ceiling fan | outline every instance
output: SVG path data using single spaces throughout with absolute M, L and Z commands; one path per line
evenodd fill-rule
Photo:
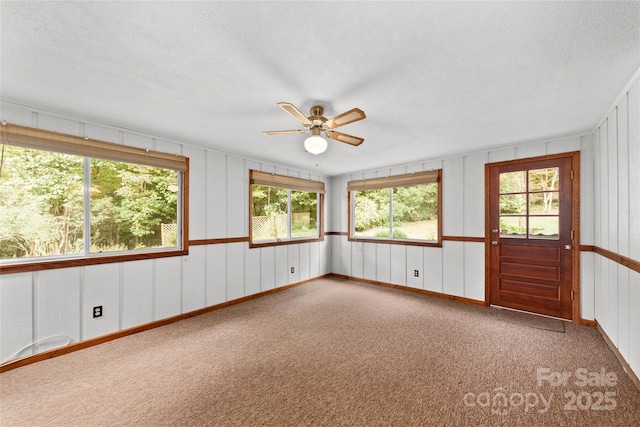
M 305 150 L 313 154 L 318 154 L 324 152 L 327 147 L 327 141 L 319 135 L 323 133 L 328 137 L 334 140 L 356 146 L 360 145 L 365 139 L 358 137 L 335 131 L 332 129 L 367 118 L 365 114 L 360 108 L 354 108 L 330 119 L 324 118 L 324 108 L 321 106 L 315 106 L 311 107 L 309 116 L 305 116 L 299 109 L 292 104 L 287 102 L 279 102 L 277 105 L 301 123 L 305 129 L 276 131 L 264 131 L 263 134 L 269 136 L 276 135 L 300 133 L 307 133 L 311 132 L 311 136 L 305 140 Z

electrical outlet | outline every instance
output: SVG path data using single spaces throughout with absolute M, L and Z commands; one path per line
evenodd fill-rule
M 97 306 L 93 307 L 93 318 L 97 318 L 102 316 L 102 306 Z
M 295 270 L 295 267 L 291 267 L 291 273 L 293 274 Z
M 414 277 L 419 277 L 419 270 L 414 270 Z

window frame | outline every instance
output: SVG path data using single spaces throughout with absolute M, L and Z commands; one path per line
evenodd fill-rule
M 324 241 L 324 209 L 325 187 L 324 182 L 281 175 L 251 169 L 249 172 L 249 193 L 248 197 L 249 205 L 249 221 L 248 225 L 249 231 L 249 248 L 255 248 Z M 275 187 L 288 190 L 287 202 L 288 206 L 288 214 L 291 218 L 291 190 L 295 190 L 309 192 L 316 192 L 318 200 L 317 213 L 318 233 L 318 237 L 309 237 L 291 238 L 263 241 L 254 241 L 253 236 L 253 225 L 252 223 L 254 214 L 253 201 L 253 186 L 256 185 Z M 287 235 L 291 236 L 291 229 L 292 221 L 289 221 Z
M 347 185 L 348 229 L 347 237 L 348 241 L 374 243 L 380 243 L 415 246 L 442 247 L 443 236 L 442 235 L 442 224 L 443 220 L 442 215 L 442 169 L 427 171 L 377 178 L 349 181 Z M 404 239 L 394 238 L 390 235 L 389 237 L 372 237 L 368 236 L 364 237 L 355 235 L 355 201 L 354 192 L 364 190 L 372 190 L 391 189 L 395 187 L 405 187 L 433 183 L 437 183 L 437 201 L 438 205 L 437 212 L 438 219 L 437 230 L 437 240 L 433 241 L 416 239 Z M 389 218 L 391 223 L 393 201 L 390 200 Z
M 87 159 L 95 158 L 176 170 L 178 174 L 179 193 L 182 195 L 178 202 L 177 220 L 181 237 L 176 248 L 162 248 L 138 249 L 129 251 L 102 253 L 91 253 L 86 250 L 81 254 L 58 255 L 45 257 L 5 259 L 0 262 L 0 275 L 6 274 L 121 262 L 188 255 L 189 243 L 188 237 L 189 223 L 189 158 L 180 155 L 165 153 L 108 142 L 13 124 L 2 123 L 0 133 L 0 143 L 30 149 L 81 156 L 86 166 Z

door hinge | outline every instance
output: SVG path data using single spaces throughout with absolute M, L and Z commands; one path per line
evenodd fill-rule
M 571 290 L 570 296 L 572 301 L 573 299 L 574 301 L 574 290 Z
M 571 230 L 570 235 L 570 239 L 573 240 L 574 238 L 574 232 L 575 231 Z
M 574 172 L 572 169 L 570 172 L 570 179 L 573 180 L 574 178 Z

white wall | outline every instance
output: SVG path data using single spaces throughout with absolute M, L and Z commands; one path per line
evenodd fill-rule
M 484 242 L 444 241 L 442 248 L 351 242 L 344 236 L 331 236 L 332 272 L 353 277 L 401 285 L 481 301 L 485 300 L 485 289 Z M 457 237 L 484 237 L 484 168 L 487 163 L 581 150 L 581 177 L 592 170 L 593 153 L 591 136 L 574 136 L 565 138 L 513 146 L 444 159 L 431 160 L 404 166 L 379 169 L 331 178 L 332 215 L 340 221 L 334 221 L 332 231 L 348 232 L 347 181 L 438 169 L 442 168 L 443 192 L 443 235 Z M 587 284 L 581 296 L 582 318 L 593 320 L 593 284 Z M 590 181 L 586 175 L 581 181 L 582 209 L 588 211 L 593 210 Z M 581 217 L 582 232 L 589 241 L 593 235 L 593 217 L 588 214 Z M 412 273 L 416 269 L 420 271 L 420 277 L 416 278 Z
M 247 242 L 190 247 L 188 256 L 11 274 L 0 276 L 0 361 L 4 361 L 22 348 L 40 340 L 51 338 L 33 351 L 38 352 L 67 343 L 69 339 L 77 342 L 278 287 L 306 280 L 329 273 L 329 244 L 325 241 L 264 248 L 249 249 Z M 125 130 L 93 123 L 83 123 L 66 117 L 3 102 L 1 119 L 17 124 L 167 152 L 183 154 L 190 158 L 190 175 L 189 240 L 248 236 L 248 214 L 249 168 L 326 182 L 324 177 L 240 158 L 214 151 L 159 139 Z M 92 318 L 92 306 L 103 305 L 103 317 Z M 330 201 L 326 201 L 326 213 L 331 211 Z M 20 356 L 32 354 L 30 349 Z M 291 267 L 295 267 L 295 274 L 290 273 Z
M 636 74 L 619 100 L 594 131 L 594 198 L 595 202 L 594 221 L 594 245 L 601 248 L 636 261 L 640 260 L 640 72 Z M 640 375 L 640 290 L 640 274 L 599 254 L 590 254 L 595 297 L 594 311 L 596 320 L 637 375 Z

